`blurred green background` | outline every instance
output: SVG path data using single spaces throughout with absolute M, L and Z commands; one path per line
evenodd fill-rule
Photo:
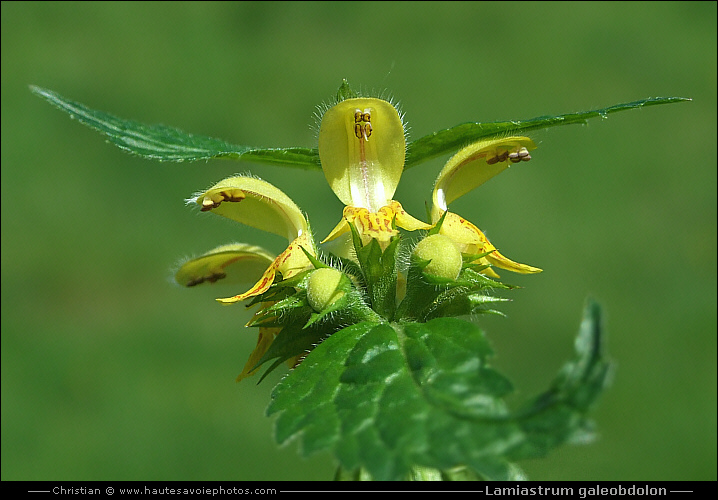
M 591 109 L 652 96 L 686 96 L 694 102 L 634 110 L 591 121 L 589 125 L 554 128 L 531 135 L 539 144 L 530 163 L 517 166 L 455 203 L 452 209 L 479 225 L 507 257 L 545 269 L 539 276 L 501 275 L 524 289 L 511 292 L 505 318 L 480 319 L 498 352 L 494 363 L 515 381 L 521 399 L 543 389 L 570 353 L 586 295 L 595 296 L 606 308 L 611 354 L 618 364 L 614 382 L 594 414 L 600 438 L 590 446 L 567 446 L 544 458 L 521 463 L 532 480 L 716 480 L 716 3 L 671 2 L 665 3 L 38 3 L 2 2 L 2 479 L 178 479 L 295 480 L 332 478 L 335 464 L 327 453 L 301 460 L 295 443 L 280 449 L 272 439 L 272 420 L 264 416 L 271 388 L 282 376 L 280 369 L 260 385 L 234 382 L 257 338 L 242 326 L 249 316 L 242 306 L 221 307 L 213 299 L 229 292 L 216 286 L 181 289 L 168 280 L 178 259 L 230 241 L 248 241 L 281 252 L 285 240 L 189 209 L 183 199 L 231 174 L 248 171 L 278 185 L 309 213 L 316 235 L 325 236 L 338 220 L 342 206 L 319 173 L 224 161 L 181 164 L 157 163 L 127 155 L 29 92 L 28 83 L 45 87 L 95 108 L 148 123 L 163 123 L 235 143 L 259 146 L 316 146 L 312 115 L 316 105 L 332 96 L 343 78 L 367 91 L 389 90 L 401 103 L 414 138 L 467 121 L 520 119 Z M 407 170 L 396 196 L 410 213 L 420 216 L 444 157 Z

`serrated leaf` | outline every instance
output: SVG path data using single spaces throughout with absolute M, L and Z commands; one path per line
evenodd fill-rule
M 126 120 L 67 99 L 52 91 L 35 86 L 30 86 L 31 91 L 67 113 L 74 119 L 106 135 L 111 142 L 128 152 L 159 161 L 191 161 L 226 158 L 313 170 L 321 170 L 318 148 L 260 148 L 230 144 L 220 139 L 192 134 L 164 125 L 147 125 L 131 120 Z M 620 111 L 655 105 L 692 100 L 680 97 L 649 98 L 590 111 L 551 116 L 544 116 L 526 120 L 485 123 L 466 123 L 425 136 L 407 144 L 406 169 L 438 156 L 454 152 L 470 142 L 489 137 L 571 124 L 584 124 L 588 119 Z M 337 93 L 336 100 L 340 101 L 356 95 L 344 80 Z
M 599 349 L 600 331 L 596 309 L 592 309 L 580 331 L 577 358 L 568 365 L 550 391 L 519 412 L 509 412 L 502 398 L 511 390 L 510 382 L 486 364 L 491 351 L 483 334 L 475 325 L 458 319 L 440 318 L 428 322 L 400 325 L 362 323 L 340 330 L 317 346 L 298 367 L 275 388 L 267 414 L 279 414 L 276 423 L 276 436 L 279 443 L 300 435 L 304 454 L 327 449 L 334 453 L 344 470 L 366 469 L 375 480 L 403 480 L 415 465 L 447 471 L 466 465 L 488 480 L 517 478 L 511 460 L 544 454 L 586 427 L 585 411 L 603 388 L 608 364 Z
M 452 153 L 464 146 L 480 139 L 502 135 L 515 135 L 520 132 L 542 129 L 560 125 L 585 124 L 588 119 L 598 117 L 606 118 L 608 114 L 631 109 L 635 109 L 650 106 L 692 100 L 684 97 L 654 97 L 594 110 L 552 116 L 548 115 L 525 120 L 484 123 L 465 123 L 443 130 L 435 132 L 408 143 L 405 167 L 407 169 L 427 160 L 446 154 Z
M 123 119 L 102 111 L 94 110 L 84 105 L 65 98 L 54 92 L 31 85 L 31 91 L 67 113 L 73 118 L 107 136 L 110 142 L 126 151 L 147 158 L 162 161 L 193 161 L 217 158 L 228 158 L 315 170 L 321 170 L 317 149 L 301 148 L 257 148 L 231 144 L 217 138 L 191 134 L 172 127 L 158 124 L 148 125 L 131 120 Z
M 575 341 L 575 358 L 564 365 L 548 391 L 536 398 L 534 402 L 523 411 L 527 413 L 540 413 L 543 407 L 551 405 L 560 400 L 572 406 L 584 411 L 588 410 L 592 404 L 603 390 L 609 378 L 611 365 L 607 359 L 605 351 L 603 329 L 601 323 L 601 306 L 592 300 L 588 300 L 579 331 Z

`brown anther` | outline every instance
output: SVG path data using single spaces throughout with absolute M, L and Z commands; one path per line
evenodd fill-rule
M 361 123 L 355 123 L 354 129 L 355 133 L 355 136 L 360 139 L 364 136 L 363 135 L 362 127 Z
M 220 206 L 223 201 L 236 202 L 241 202 L 245 197 L 245 193 L 240 189 L 234 188 L 230 188 L 220 192 L 205 196 L 202 200 L 201 204 L 202 206 L 201 211 L 208 211 Z
M 492 165 L 498 162 L 499 162 L 499 158 L 495 156 L 493 157 L 487 158 L 486 162 L 488 163 L 486 164 Z
M 509 155 L 508 151 L 502 151 L 498 156 L 498 160 L 501 162 L 506 161 L 509 156 Z
M 245 197 L 245 193 L 240 189 L 234 188 L 224 190 L 220 193 L 223 197 L 223 201 L 238 202 L 242 201 Z
M 208 211 L 214 208 L 218 207 L 221 202 L 221 200 L 217 202 L 214 201 L 211 197 L 207 196 L 205 196 L 202 201 L 202 206 L 201 211 Z
M 204 283 L 204 278 L 202 277 L 200 277 L 190 281 L 186 284 L 186 287 L 192 287 L 202 283 L 203 281 Z
M 213 283 L 220 279 L 222 279 L 226 277 L 226 273 L 222 272 L 218 273 L 214 273 L 208 277 L 205 278 L 205 280 L 211 282 L 209 283 Z
M 518 150 L 513 152 L 508 155 L 508 159 L 513 163 L 517 163 L 521 161 L 527 161 L 531 159 L 531 157 L 528 151 L 524 146 Z
M 185 286 L 188 287 L 192 287 L 202 283 L 206 281 L 213 283 L 220 279 L 226 278 L 226 273 L 222 272 L 213 273 L 208 276 L 200 276 L 188 282 Z

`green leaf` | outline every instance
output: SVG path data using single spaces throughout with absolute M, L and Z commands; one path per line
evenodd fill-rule
M 588 442 L 593 436 L 591 422 L 582 417 L 590 409 L 609 382 L 612 365 L 607 359 L 601 322 L 601 308 L 596 302 L 588 300 L 579 332 L 575 342 L 576 357 L 565 364 L 552 384 L 551 388 L 515 413 L 515 418 L 522 422 L 522 427 L 528 439 L 519 447 L 512 452 L 512 458 L 518 459 L 545 455 L 548 450 L 564 442 Z M 546 432 L 547 427 L 555 430 L 550 433 Z
M 588 425 L 584 414 L 604 388 L 609 366 L 601 347 L 600 308 L 590 303 L 576 345 L 577 357 L 565 366 L 551 389 L 518 412 L 509 411 L 503 399 L 512 389 L 508 380 L 487 364 L 491 351 L 483 332 L 469 322 L 451 318 L 440 318 L 424 323 L 388 324 L 360 323 L 339 331 L 318 345 L 294 371 L 274 389 L 268 415 L 277 414 L 276 439 L 281 443 L 298 436 L 305 455 L 321 450 L 332 450 L 344 471 L 366 470 L 376 480 L 403 480 L 416 465 L 448 472 L 464 465 L 486 479 L 515 479 L 520 476 L 511 460 L 542 455 L 585 430 Z
M 524 408 L 523 415 L 540 415 L 546 407 L 550 407 L 558 402 L 564 403 L 583 411 L 587 411 L 605 387 L 610 375 L 611 365 L 607 359 L 602 323 L 602 314 L 600 305 L 592 300 L 588 300 L 579 331 L 575 341 L 576 358 L 565 364 L 553 382 L 550 389 L 538 397 L 529 405 Z
M 82 104 L 68 100 L 53 91 L 31 86 L 31 91 L 67 113 L 73 118 L 107 136 L 110 142 L 124 150 L 143 157 L 163 161 L 193 161 L 217 158 L 227 158 L 301 168 L 312 170 L 321 170 L 317 149 L 301 148 L 256 148 L 231 144 L 219 139 L 191 134 L 165 125 L 147 125 L 131 120 L 122 119 L 105 112 L 91 109 Z
M 258 148 L 231 144 L 219 139 L 191 134 L 166 125 L 146 125 L 135 121 L 123 119 L 67 99 L 52 91 L 35 86 L 30 86 L 31 91 L 67 113 L 73 118 L 107 136 L 110 142 L 131 153 L 147 158 L 162 161 L 192 161 L 225 158 L 321 171 L 318 149 L 297 147 L 285 148 Z M 608 114 L 629 109 L 692 100 L 680 97 L 656 97 L 612 106 L 596 110 L 553 116 L 543 116 L 527 120 L 484 123 L 466 123 L 425 136 L 407 144 L 406 169 L 440 155 L 454 152 L 468 143 L 484 138 L 570 124 L 585 124 L 587 119 L 599 116 L 606 118 Z M 344 79 L 336 94 L 336 102 L 358 96 Z
M 454 152 L 470 143 L 481 139 L 500 135 L 505 136 L 561 125 L 578 124 L 585 124 L 589 118 L 600 117 L 607 118 L 608 114 L 626 110 L 656 105 L 687 101 L 692 99 L 680 97 L 655 97 L 611 106 L 604 108 L 583 112 L 570 113 L 556 116 L 548 115 L 526 120 L 483 123 L 466 123 L 447 129 L 438 131 L 410 142 L 407 146 L 407 154 L 405 164 L 405 170 L 431 158 Z
M 348 99 L 356 98 L 360 96 L 359 93 L 353 90 L 346 79 L 343 79 L 342 83 L 339 88 L 335 97 L 335 103 L 338 103 Z

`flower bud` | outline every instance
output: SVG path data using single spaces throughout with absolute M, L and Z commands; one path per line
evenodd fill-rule
M 344 295 L 344 291 L 340 290 L 339 286 L 344 274 L 333 268 L 321 268 L 312 272 L 308 279 L 307 290 L 307 296 L 309 304 L 315 311 L 320 312 L 324 310 L 338 300 Z
M 456 279 L 460 273 L 463 263 L 461 254 L 457 247 L 451 239 L 441 234 L 435 234 L 427 237 L 418 243 L 413 252 L 413 256 L 419 259 L 430 261 L 423 271 L 428 274 L 450 279 Z

